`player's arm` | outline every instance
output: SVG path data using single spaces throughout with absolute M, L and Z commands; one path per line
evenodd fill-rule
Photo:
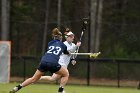
M 62 53 L 67 54 L 69 54 L 67 55 L 71 54 L 70 51 L 67 50 L 67 46 L 65 44 L 64 47 L 64 52 Z
M 65 50 L 64 53 L 65 54 L 71 54 L 70 51 Z
M 77 42 L 77 44 L 73 47 L 72 51 L 73 50 L 72 52 L 76 52 L 77 48 L 81 45 L 81 42 Z M 75 55 L 72 55 L 71 58 L 70 62 L 74 65 L 76 64 Z
M 81 46 L 81 42 L 78 41 L 76 44 L 72 43 L 74 44 L 72 49 L 70 50 L 73 54 L 78 48 L 79 47 Z

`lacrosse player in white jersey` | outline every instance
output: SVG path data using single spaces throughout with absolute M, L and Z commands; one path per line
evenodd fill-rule
M 81 42 L 77 42 L 76 46 L 73 42 L 74 40 L 74 35 L 70 29 L 68 28 L 66 28 L 66 30 L 64 34 L 65 36 L 66 41 L 62 42 L 67 46 L 67 50 L 72 53 L 74 53 L 76 50 L 81 44 Z M 74 65 L 76 64 L 76 62 L 74 58 L 73 59 L 72 55 L 61 54 L 59 61 L 59 64 L 67 69 L 68 72 L 68 69 L 67 68 L 70 62 Z M 41 76 L 40 80 L 55 81 L 61 78 L 61 76 L 55 73 L 54 72 L 52 76 Z M 61 92 L 64 93 L 65 93 L 65 91 Z

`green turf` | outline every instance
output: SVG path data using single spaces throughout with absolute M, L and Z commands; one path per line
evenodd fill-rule
M 140 90 L 138 90 L 135 88 L 124 88 L 108 87 L 102 87 L 88 86 L 90 87 L 86 86 L 82 86 L 74 85 L 76 86 L 67 85 L 65 88 L 66 93 L 140 93 Z M 28 86 L 24 88 L 18 92 L 16 93 L 56 93 L 57 89 L 58 89 L 58 85 L 42 84 L 35 84 Z M 0 93 L 9 93 L 9 90 L 13 88 L 16 84 L 17 86 L 17 83 L 11 83 L 9 84 L 0 84 Z

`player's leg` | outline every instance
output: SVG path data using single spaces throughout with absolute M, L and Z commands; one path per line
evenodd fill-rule
M 41 76 L 40 80 L 41 80 L 54 81 L 59 79 L 59 78 L 62 76 L 54 73 L 53 74 L 52 76 Z
M 40 78 L 44 73 L 39 71 L 38 69 L 33 76 L 34 77 L 29 78 L 26 80 L 21 84 L 13 88 L 10 92 L 10 93 L 14 93 L 21 89 L 21 88 L 33 83 L 39 80 Z
M 34 75 L 34 76 L 24 81 L 21 85 L 24 87 L 39 80 L 40 78 L 44 73 L 38 70 L 37 70 Z
M 64 89 L 64 85 L 65 86 L 67 82 L 69 77 L 69 73 L 67 69 L 68 68 L 66 68 L 62 66 L 60 70 L 55 73 L 58 74 L 62 76 L 61 78 L 60 85 L 59 90 L 58 88 L 58 93 L 62 93 Z

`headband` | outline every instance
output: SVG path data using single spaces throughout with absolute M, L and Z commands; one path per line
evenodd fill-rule
M 71 31 L 66 34 L 67 36 L 72 35 L 74 35 Z

